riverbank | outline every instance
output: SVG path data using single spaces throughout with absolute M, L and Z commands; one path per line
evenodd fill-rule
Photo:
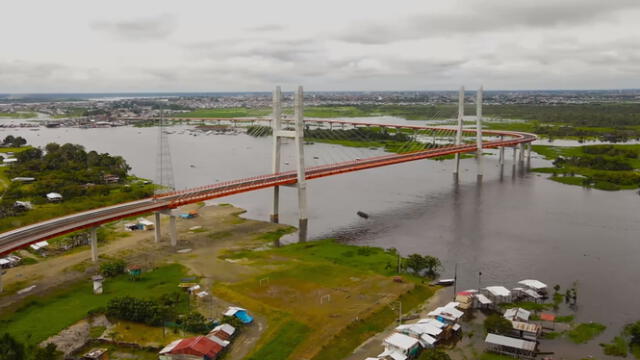
M 163 281 L 154 286 L 154 271 L 141 287 L 123 280 L 121 288 L 107 281 L 108 296 L 91 295 L 89 277 L 97 271 L 97 266 L 89 262 L 89 252 L 86 247 L 68 254 L 41 260 L 37 264 L 10 269 L 4 278 L 8 291 L 0 297 L 0 320 L 8 331 L 22 341 L 36 344 L 84 318 L 89 310 L 106 302 L 107 298 L 124 293 L 145 297 L 153 293 L 168 291 L 188 273 L 197 277 L 203 286 L 214 295 L 213 303 L 197 302 L 192 304 L 204 314 L 215 317 L 229 304 L 244 306 L 256 316 L 256 324 L 247 328 L 228 354 L 226 359 L 279 359 L 305 357 L 325 360 L 327 349 L 345 356 L 367 338 L 394 321 L 396 313 L 387 306 L 400 298 L 405 309 L 414 308 L 432 295 L 434 291 L 408 275 L 400 282 L 392 280 L 397 254 L 377 248 L 342 245 L 329 240 L 272 248 L 273 241 L 291 231 L 291 227 L 240 218 L 242 210 L 231 206 L 208 206 L 199 209 L 200 217 L 178 220 L 179 249 L 189 249 L 177 253 L 165 243 L 154 244 L 151 232 L 131 232 L 130 236 L 116 238 L 100 248 L 101 260 L 119 258 L 147 269 L 159 268 L 157 274 Z M 41 327 L 35 318 L 50 318 L 52 313 L 56 314 L 47 327 Z M 28 294 L 18 295 L 17 290 L 36 285 Z M 179 268 L 166 267 L 171 263 L 182 264 Z M 138 292 L 127 291 L 128 287 L 140 288 Z M 161 275 L 172 268 L 171 277 Z M 72 311 L 64 310 L 71 305 Z

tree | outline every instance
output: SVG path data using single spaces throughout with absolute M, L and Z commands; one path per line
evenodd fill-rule
M 485 319 L 484 323 L 485 331 L 488 333 L 502 334 L 504 335 L 508 334 L 512 331 L 513 327 L 511 321 L 507 320 L 502 316 L 498 314 L 492 314 Z
M 48 343 L 44 348 L 36 346 L 32 349 L 31 354 L 31 359 L 36 360 L 52 360 L 58 358 L 58 353 L 56 345 L 52 343 Z
M 640 345 L 640 321 L 627 326 L 626 330 L 628 333 L 630 337 L 630 344 L 633 345 Z
M 126 264 L 123 260 L 116 260 L 108 262 L 102 263 L 100 266 L 100 272 L 103 276 L 108 277 L 113 277 L 124 273 Z
M 209 327 L 207 326 L 205 317 L 201 314 L 197 312 L 193 312 L 186 315 L 182 320 L 182 325 L 184 330 L 193 333 L 198 333 L 203 334 L 209 332 Z
M 426 268 L 426 265 L 425 258 L 419 254 L 412 254 L 410 255 L 409 255 L 406 261 L 406 265 L 410 268 L 416 273 L 419 273 Z
M 427 350 L 423 351 L 418 360 L 451 360 L 451 357 L 446 353 L 440 350 L 434 349 L 425 349 Z
M 25 352 L 24 345 L 20 343 L 16 340 L 10 335 L 5 333 L 4 335 L 0 336 L 0 359 L 5 360 L 21 360 L 25 359 Z
M 442 269 L 442 264 L 440 260 L 436 257 L 428 255 L 424 256 L 424 263 L 428 274 L 433 275 L 437 274 L 440 269 Z

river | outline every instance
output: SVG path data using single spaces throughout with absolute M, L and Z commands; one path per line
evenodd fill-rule
M 596 358 L 605 359 L 597 343 L 610 341 L 626 322 L 640 320 L 637 304 L 640 291 L 634 280 L 640 272 L 640 221 L 640 197 L 633 191 L 606 192 L 559 184 L 546 179 L 545 175 L 512 170 L 511 155 L 509 150 L 504 171 L 501 177 L 496 155 L 485 156 L 485 175 L 482 184 L 476 184 L 476 165 L 473 159 L 462 160 L 461 180 L 457 186 L 452 183 L 452 161 L 425 160 L 313 180 L 308 185 L 309 217 L 309 234 L 312 239 L 332 237 L 354 244 L 397 248 L 404 255 L 412 253 L 432 254 L 442 259 L 445 266 L 444 277 L 452 276 L 454 267 L 458 264 L 458 290 L 491 285 L 514 286 L 517 281 L 527 278 L 538 279 L 552 286 L 558 283 L 564 290 L 577 282 L 578 296 L 577 322 L 595 321 L 607 325 L 608 329 L 603 335 L 586 345 L 574 346 L 562 341 L 544 342 L 543 351 L 555 351 L 572 359 L 593 354 Z M 171 128 L 170 142 L 177 188 L 193 187 L 231 179 L 269 173 L 271 165 L 271 137 L 256 138 L 245 135 L 207 135 L 194 136 L 182 131 L 191 127 L 184 125 Z M 0 138 L 10 134 L 24 136 L 31 145 L 42 146 L 49 142 L 83 144 L 87 149 L 124 156 L 136 175 L 153 179 L 155 174 L 158 130 L 154 128 L 119 127 L 94 129 L 65 128 L 32 130 L 15 128 L 0 130 Z M 307 166 L 359 157 L 381 154 L 380 150 L 345 148 L 340 146 L 316 143 L 305 147 Z M 272 190 L 268 189 L 216 200 L 247 209 L 247 217 L 265 220 L 269 218 Z M 296 189 L 284 188 L 281 192 L 281 222 L 297 225 Z M 293 169 L 293 143 L 284 145 L 286 169 Z M 544 166 L 550 163 L 534 155 L 531 166 Z M 371 215 L 367 220 L 356 216 L 358 210 Z

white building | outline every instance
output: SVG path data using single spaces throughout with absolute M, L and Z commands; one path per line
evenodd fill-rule
M 46 195 L 46 196 L 49 202 L 55 202 L 62 201 L 63 198 L 61 194 L 55 192 L 51 192 Z

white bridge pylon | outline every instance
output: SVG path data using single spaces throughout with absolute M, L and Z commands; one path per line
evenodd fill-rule
M 294 130 L 282 130 L 282 95 L 280 86 L 277 86 L 273 94 L 273 117 L 272 121 L 273 149 L 273 162 L 272 170 L 275 175 L 281 172 L 281 148 L 282 138 L 293 138 L 295 142 L 296 156 L 297 182 L 293 185 L 298 189 L 299 226 L 298 230 L 299 242 L 306 242 L 308 225 L 307 210 L 306 184 L 304 158 L 304 98 L 302 86 L 299 86 L 295 94 L 294 107 Z M 274 186 L 273 210 L 270 217 L 272 222 L 279 223 L 279 186 Z

